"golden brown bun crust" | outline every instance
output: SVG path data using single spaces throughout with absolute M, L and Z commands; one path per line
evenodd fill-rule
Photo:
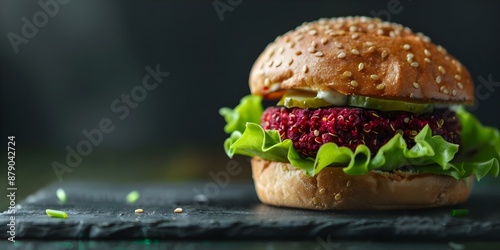
M 277 206 L 322 210 L 363 210 L 386 209 L 414 209 L 452 205 L 465 202 L 469 196 L 473 181 L 471 176 L 468 186 L 464 180 L 456 180 L 451 177 L 426 174 L 389 173 L 372 171 L 365 175 L 348 175 L 343 172 L 342 168 L 328 167 L 319 172 L 315 177 L 306 176 L 303 171 L 292 166 L 288 163 L 273 162 L 254 157 L 252 161 L 253 178 L 259 199 L 264 203 Z
M 415 34 L 410 29 L 394 23 L 383 22 L 379 19 L 364 17 L 348 17 L 344 18 L 321 19 L 315 22 L 306 23 L 279 37 L 264 50 L 253 66 L 249 81 L 252 94 L 266 96 L 267 93 L 283 89 L 305 88 L 310 89 L 333 90 L 348 95 L 358 95 L 416 102 L 436 102 L 472 104 L 474 99 L 474 84 L 467 69 L 456 59 L 447 53 L 445 49 L 430 42 L 429 38 L 421 34 Z

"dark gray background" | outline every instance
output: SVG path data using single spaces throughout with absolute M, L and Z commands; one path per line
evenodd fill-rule
M 59 10 L 28 44 L 21 44 L 19 53 L 15 53 L 6 35 L 10 32 L 21 34 L 22 16 L 30 18 L 42 8 L 34 1 L 5 0 L 0 2 L 0 65 L 2 126 L 2 142 L 9 135 L 17 135 L 18 182 L 25 185 L 25 193 L 56 179 L 51 166 L 52 161 L 64 162 L 67 144 L 73 148 L 84 138 L 80 131 L 96 128 L 102 118 L 110 118 L 116 126 L 115 132 L 104 136 L 103 143 L 84 159 L 81 166 L 64 178 L 118 179 L 122 181 L 206 178 L 212 169 L 223 169 L 227 161 L 222 149 L 224 120 L 218 115 L 218 109 L 223 106 L 233 107 L 243 95 L 248 94 L 248 77 L 252 64 L 267 44 L 277 36 L 307 21 L 325 17 L 356 15 L 372 16 L 388 9 L 388 1 L 253 1 L 245 0 L 231 11 L 225 12 L 221 21 L 211 1 L 73 1 L 61 6 Z M 406 25 L 416 32 L 422 32 L 444 47 L 467 67 L 477 85 L 479 76 L 486 78 L 491 74 L 494 81 L 500 81 L 500 14 L 500 1 L 417 1 L 401 0 L 402 11 L 381 18 Z M 147 65 L 155 66 L 158 62 L 163 70 L 171 73 L 159 87 L 149 93 L 145 100 L 122 122 L 110 109 L 111 102 L 141 83 Z M 479 108 L 475 113 L 485 124 L 500 127 L 499 111 L 500 95 L 496 87 L 490 97 L 478 100 Z M 249 172 L 244 172 L 242 179 L 248 180 Z M 248 166 L 248 161 L 240 159 L 241 165 Z M 0 176 L 3 180 L 6 171 L 0 169 Z

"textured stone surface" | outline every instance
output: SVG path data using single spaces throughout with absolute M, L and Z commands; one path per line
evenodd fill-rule
M 231 184 L 223 188 L 215 183 L 163 184 L 112 185 L 100 183 L 68 182 L 47 187 L 30 196 L 18 206 L 16 217 L 16 240 L 21 238 L 42 239 L 124 239 L 138 238 L 159 239 L 284 239 L 325 241 L 330 240 L 443 240 L 447 241 L 458 240 L 497 240 L 500 232 L 500 193 L 491 188 L 481 187 L 475 188 L 468 203 L 459 206 L 434 209 L 399 211 L 341 211 L 325 212 L 273 207 L 261 204 L 258 200 L 252 185 Z M 68 213 L 69 219 L 49 218 L 45 213 L 46 208 L 63 210 Z M 132 190 L 140 191 L 140 197 L 134 205 L 127 204 L 125 197 Z M 469 208 L 470 215 L 462 217 L 452 217 L 449 212 L 455 208 Z M 55 194 L 58 187 L 64 188 L 68 198 L 65 204 L 60 204 Z M 4 230 L 10 215 L 4 212 L 0 216 L 0 223 Z M 145 213 L 139 214 L 133 213 L 136 208 L 143 208 Z M 178 206 L 184 209 L 183 213 L 173 213 Z

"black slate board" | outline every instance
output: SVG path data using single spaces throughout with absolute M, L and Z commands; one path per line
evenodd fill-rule
M 460 206 L 419 210 L 389 211 L 314 211 L 274 207 L 261 204 L 258 200 L 251 184 L 233 184 L 223 188 L 213 183 L 113 185 L 100 183 L 72 182 L 51 185 L 30 196 L 18 205 L 16 217 L 16 240 L 21 238 L 42 239 L 231 239 L 246 239 L 279 240 L 283 239 L 327 241 L 332 240 L 409 240 L 413 241 L 430 240 L 451 241 L 456 240 L 465 241 L 500 240 L 500 192 L 493 192 L 488 188 L 475 188 L 469 202 Z M 49 218 L 45 213 L 46 208 L 64 210 L 68 213 L 69 219 Z M 125 197 L 131 190 L 138 190 L 142 196 L 133 206 L 126 203 Z M 449 212 L 455 208 L 468 208 L 471 214 L 463 217 L 452 217 Z M 55 194 L 59 186 L 66 191 L 69 200 L 64 204 L 60 204 Z M 6 226 L 10 215 L 5 212 L 0 215 L 0 225 Z M 179 214 L 172 212 L 177 207 L 182 207 L 184 212 Z M 143 214 L 134 214 L 136 208 L 145 209 Z

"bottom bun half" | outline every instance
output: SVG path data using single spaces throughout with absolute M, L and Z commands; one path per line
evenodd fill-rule
M 400 172 L 390 172 L 372 171 L 364 175 L 346 175 L 340 167 L 326 167 L 313 177 L 307 176 L 303 170 L 293 167 L 290 163 L 274 162 L 254 157 L 252 161 L 252 169 L 255 186 L 258 197 L 263 203 L 278 206 L 320 210 L 372 210 L 395 209 L 414 209 L 452 205 L 465 202 L 468 198 L 474 181 L 472 176 L 467 180 L 463 179 L 457 180 L 449 176 L 426 174 L 419 174 Z

